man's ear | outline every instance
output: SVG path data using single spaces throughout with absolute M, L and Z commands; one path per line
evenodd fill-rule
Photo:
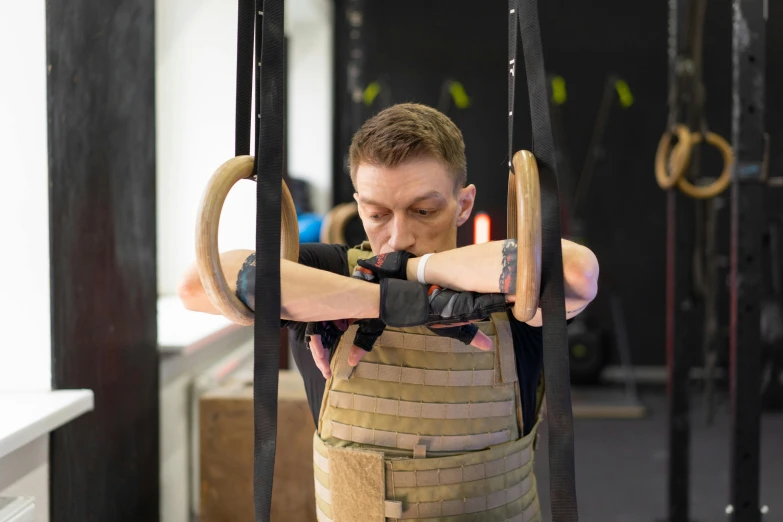
M 472 184 L 459 190 L 457 197 L 458 205 L 457 226 L 460 226 L 466 222 L 469 218 L 473 209 L 476 193 L 476 187 Z

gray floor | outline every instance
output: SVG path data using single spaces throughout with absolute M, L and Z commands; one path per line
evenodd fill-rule
M 652 522 L 664 519 L 666 512 L 665 504 L 667 447 L 666 442 L 666 399 L 662 390 L 642 391 L 642 402 L 650 408 L 648 417 L 641 420 L 575 420 L 577 491 L 581 522 Z M 729 473 L 729 413 L 727 404 L 720 404 L 715 424 L 710 427 L 705 424 L 699 396 L 693 396 L 691 480 L 691 517 L 696 522 L 726 522 L 725 508 L 728 503 Z M 765 414 L 762 420 L 761 465 L 761 502 L 769 507 L 769 513 L 763 522 L 783 522 L 783 414 Z M 550 521 L 546 426 L 543 426 L 536 465 L 541 499 L 546 521 Z

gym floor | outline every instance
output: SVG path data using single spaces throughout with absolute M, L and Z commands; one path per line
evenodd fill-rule
M 648 407 L 648 416 L 640 420 L 575 420 L 575 441 L 578 501 L 581 520 L 608 522 L 663 522 L 666 516 L 667 464 L 667 408 L 665 392 L 661 387 L 640 390 L 642 402 Z M 726 396 L 721 398 L 713 426 L 706 425 L 701 395 L 694 390 L 691 400 L 691 521 L 696 522 L 726 522 L 725 511 L 729 497 L 730 444 L 730 411 Z M 783 521 L 783 413 L 765 413 L 762 418 L 761 477 L 761 505 L 768 505 L 769 511 L 762 521 Z M 544 520 L 551 520 L 549 501 L 549 484 L 546 424 L 542 427 L 536 466 Z

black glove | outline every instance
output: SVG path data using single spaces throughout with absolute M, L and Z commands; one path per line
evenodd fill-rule
M 474 321 L 484 319 L 493 313 L 504 311 L 510 306 L 504 294 L 482 294 L 474 292 L 458 292 L 434 286 L 423 285 L 413 281 L 390 279 L 383 279 L 381 283 L 380 318 L 386 325 L 395 327 L 444 325 Z
M 359 266 L 372 272 L 380 280 L 389 278 L 407 280 L 407 272 L 406 272 L 408 260 L 417 256 L 405 251 L 397 251 L 380 255 L 364 260 L 357 261 Z
M 309 322 L 306 327 L 305 334 L 305 342 L 309 349 L 310 338 L 314 335 L 320 335 L 323 347 L 327 349 L 332 355 L 339 340 L 348 327 L 348 322 L 345 320 L 338 320 L 336 321 L 327 321 Z
M 371 319 L 364 319 L 356 321 L 358 328 L 354 341 L 354 344 L 367 352 L 371 352 L 374 345 L 377 340 L 382 334 L 386 326 L 381 319 L 373 318 Z M 358 265 L 354 271 L 352 277 L 375 283 L 379 283 L 379 279 L 374 272 Z
M 397 251 L 391 253 L 383 254 L 364 260 L 359 260 L 354 278 L 359 270 L 363 272 L 362 279 L 371 280 L 375 277 L 380 280 L 391 278 L 405 280 L 407 279 L 407 262 L 416 256 L 406 251 Z M 467 345 L 472 342 L 479 329 L 476 325 L 469 324 L 455 327 L 434 328 L 430 330 L 440 336 L 457 339 Z
M 428 328 L 434 333 L 440 336 L 452 338 L 458 340 L 467 345 L 470 345 L 479 330 L 478 326 L 472 323 L 464 325 L 451 327 L 433 328 Z

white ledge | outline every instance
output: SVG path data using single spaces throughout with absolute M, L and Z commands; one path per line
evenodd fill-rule
M 0 392 L 0 459 L 32 441 L 56 429 L 79 416 L 94 409 L 94 398 L 92 390 L 56 390 L 43 392 Z
M 176 296 L 159 296 L 157 304 L 158 347 L 161 352 L 187 353 L 197 351 L 201 346 L 242 328 L 222 316 L 196 312 L 186 310 Z

